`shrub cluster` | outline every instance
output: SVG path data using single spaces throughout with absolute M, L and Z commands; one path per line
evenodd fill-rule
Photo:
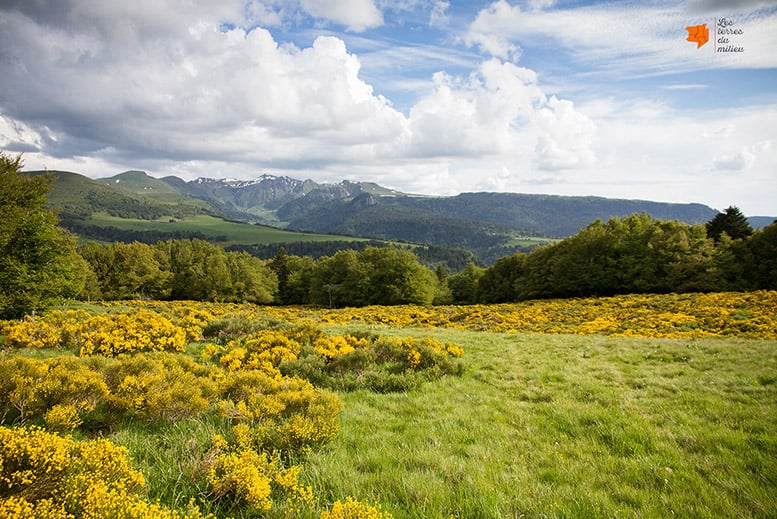
M 26 519 L 32 517 L 40 519 L 69 519 L 75 517 L 138 519 L 206 519 L 192 503 L 186 515 L 143 500 L 140 492 L 146 483 L 143 475 L 132 467 L 126 448 L 117 446 L 106 440 L 79 441 L 47 432 L 37 427 L 0 428 L 0 516 L 9 519 Z
M 193 503 L 186 512 L 168 510 L 142 500 L 143 479 L 130 468 L 126 451 L 114 446 L 105 447 L 102 457 L 91 456 L 106 473 L 86 468 L 80 457 L 92 444 L 55 435 L 59 433 L 85 437 L 112 433 L 135 423 L 152 428 L 187 420 L 208 420 L 220 429 L 209 448 L 205 440 L 191 471 L 192 481 L 207 483 L 209 511 L 231 514 L 262 514 L 281 505 L 284 513 L 311 518 L 321 508 L 311 489 L 300 484 L 301 467 L 290 461 L 334 438 L 340 431 L 341 399 L 321 386 L 344 389 L 368 388 L 378 391 L 406 390 L 425 380 L 460 372 L 461 347 L 431 339 L 381 337 L 370 333 L 330 336 L 312 321 L 280 315 L 247 304 L 238 315 L 228 313 L 235 308 L 225 305 L 130 303 L 93 315 L 82 310 L 56 311 L 29 320 L 1 323 L 6 345 L 17 350 L 0 352 L 0 425 L 3 429 L 0 469 L 0 516 L 57 519 L 68 517 L 165 518 L 203 517 Z M 349 498 L 335 503 L 320 515 L 330 519 L 356 517 L 387 519 L 390 515 L 370 505 Z M 187 341 L 205 336 L 212 340 L 198 357 L 181 352 Z M 138 479 L 133 485 L 123 483 L 122 473 Z M 33 351 L 44 348 L 61 350 L 55 355 Z M 60 468 L 47 465 L 64 459 Z M 38 444 L 17 448 L 23 442 Z
M 220 436 L 215 437 L 210 457 L 213 461 L 208 468 L 207 478 L 217 499 L 230 502 L 232 506 L 243 506 L 253 510 L 263 511 L 272 509 L 273 501 L 284 500 L 291 510 L 311 509 L 315 504 L 312 488 L 300 484 L 299 479 L 301 467 L 296 464 L 286 468 L 278 450 L 270 454 L 257 445 L 257 435 L 247 424 L 239 423 L 232 428 L 232 441 L 230 442 Z
M 184 356 L 165 353 L 126 356 L 116 359 L 93 359 L 61 356 L 47 359 L 16 357 L 0 360 L 0 423 L 45 424 L 59 430 L 81 429 L 87 431 L 110 429 L 130 418 L 153 422 L 187 420 L 210 412 L 232 421 L 251 423 L 257 446 L 289 452 L 305 450 L 334 438 L 339 432 L 339 414 L 343 405 L 337 396 L 297 377 L 273 376 L 258 370 L 227 372 L 217 366 L 203 366 Z
M 296 325 L 280 325 L 280 329 L 262 329 L 235 338 L 222 345 L 210 344 L 203 352 L 208 358 L 217 361 L 229 371 L 258 370 L 273 376 L 285 375 L 301 377 L 319 386 L 340 390 L 369 389 L 378 392 L 405 391 L 425 382 L 449 374 L 461 374 L 462 366 L 458 359 L 464 352 L 459 346 L 429 338 L 418 339 L 411 337 L 402 338 L 386 337 L 370 333 L 358 333 L 330 337 L 320 328 L 308 323 Z
M 169 319 L 151 310 L 140 309 L 131 312 L 91 315 L 84 311 L 54 311 L 42 318 L 29 319 L 16 323 L 8 323 L 5 328 L 7 346 L 20 347 L 54 348 L 59 347 L 79 351 L 81 355 L 99 354 L 108 356 L 145 351 L 182 351 L 187 341 L 187 337 L 198 332 L 191 330 L 191 324 L 185 329 L 172 323 Z

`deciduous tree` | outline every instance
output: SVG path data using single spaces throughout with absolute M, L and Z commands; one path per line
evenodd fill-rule
M 60 298 L 75 297 L 84 285 L 86 268 L 84 262 L 76 252 L 76 242 L 74 237 L 59 227 L 56 214 L 45 206 L 52 181 L 48 175 L 27 176 L 20 173 L 22 167 L 21 156 L 14 158 L 0 152 L 0 317 L 18 317 L 46 307 Z

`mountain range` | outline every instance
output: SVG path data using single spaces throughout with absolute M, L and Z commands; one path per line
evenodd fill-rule
M 115 176 L 95 180 L 76 173 L 50 170 L 55 179 L 49 202 L 58 208 L 64 225 L 87 222 L 96 213 L 106 213 L 115 217 L 148 220 L 163 218 L 182 218 L 202 214 L 289 230 L 343 235 L 472 250 L 480 258 L 492 259 L 522 248 L 521 240 L 531 236 L 552 239 L 570 236 L 597 219 L 605 220 L 644 212 L 658 219 L 677 220 L 691 224 L 704 223 L 714 217 L 718 211 L 703 204 L 693 203 L 684 204 L 585 196 L 570 196 L 500 193 L 464 193 L 454 196 L 422 196 L 403 193 L 367 182 L 320 183 L 283 176 L 263 175 L 253 180 L 239 180 L 204 178 L 187 181 L 177 177 L 154 178 L 141 171 L 128 171 Z M 764 217 L 750 221 L 756 227 L 767 225 L 774 218 Z

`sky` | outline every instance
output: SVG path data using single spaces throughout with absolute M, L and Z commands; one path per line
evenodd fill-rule
M 97 179 L 140 169 L 155 177 L 252 179 L 267 174 L 324 182 L 369 181 L 410 194 L 443 195 L 480 191 L 577 195 L 705 204 L 719 210 L 736 205 L 748 216 L 777 216 L 777 0 L 566 1 L 562 0 L 132 0 L 0 0 L 0 152 L 22 156 L 26 169 L 71 170 Z

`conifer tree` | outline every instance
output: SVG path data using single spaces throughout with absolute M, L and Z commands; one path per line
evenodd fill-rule
M 723 232 L 733 239 L 740 239 L 749 237 L 754 233 L 746 218 L 736 206 L 730 206 L 723 212 L 718 213 L 715 217 L 706 224 L 707 236 L 714 239 L 717 244 Z

